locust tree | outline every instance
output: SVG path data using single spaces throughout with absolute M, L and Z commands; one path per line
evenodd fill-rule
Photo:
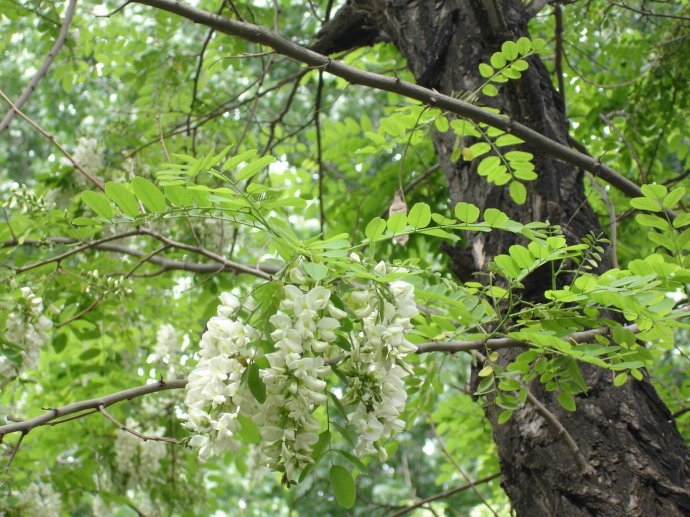
M 2 466 L 0 514 L 57 514 L 350 514 L 685 515 L 690 511 L 687 376 L 690 225 L 684 181 L 690 169 L 687 2 L 460 0 L 409 2 L 375 0 L 242 2 L 149 0 L 123 2 L 0 0 L 3 118 L 0 124 L 3 211 L 0 363 Z

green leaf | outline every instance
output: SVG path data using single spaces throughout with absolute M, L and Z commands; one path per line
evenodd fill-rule
M 123 213 L 133 218 L 137 217 L 139 214 L 139 206 L 135 197 L 127 187 L 119 183 L 113 182 L 109 182 L 105 184 L 105 192 L 110 199 L 118 206 Z
M 673 227 L 676 228 L 681 228 L 685 226 L 690 225 L 690 213 L 685 213 L 687 214 L 682 214 L 675 218 L 673 222 Z
M 527 191 L 524 185 L 517 181 L 512 181 L 509 186 L 509 192 L 511 197 L 516 204 L 523 205 L 526 201 L 527 195 Z
M 500 210 L 493 208 L 487 208 L 484 212 L 484 219 L 487 224 L 494 228 L 504 228 L 509 220 L 508 216 Z
M 641 186 L 641 190 L 644 196 L 651 199 L 658 200 L 662 200 L 666 196 L 668 191 L 665 186 L 656 184 L 647 184 Z
M 614 378 L 614 382 L 613 383 L 615 387 L 619 387 L 623 385 L 627 382 L 628 378 L 628 373 L 626 372 L 622 372 L 617 374 Z
M 497 421 L 499 425 L 505 424 L 505 423 L 509 421 L 513 414 L 513 410 L 503 410 L 499 415 Z
M 637 214 L 635 218 L 638 223 L 643 226 L 648 227 L 659 228 L 657 229 L 665 230 L 670 228 L 668 221 L 660 217 L 649 214 Z
M 303 262 L 303 266 L 308 275 L 313 278 L 317 282 L 327 277 L 328 273 L 328 268 L 324 264 L 311 262 Z
M 440 116 L 434 120 L 434 123 L 436 128 L 439 132 L 443 133 L 447 132 L 450 126 L 447 118 L 443 116 Z
M 149 212 L 153 213 L 162 211 L 166 209 L 165 197 L 158 187 L 157 187 L 148 179 L 141 177 L 135 177 L 132 181 L 132 186 L 135 194 L 144 205 Z
M 262 169 L 277 160 L 273 156 L 267 155 L 262 157 L 255 161 L 250 162 L 241 169 L 236 175 L 236 179 L 239 181 L 243 181 L 248 179 L 252 177 L 256 174 Z
M 110 204 L 110 200 L 102 193 L 88 190 L 81 193 L 81 197 L 85 204 L 88 206 L 99 216 L 109 220 L 112 218 L 113 214 L 112 208 Z
M 515 60 L 518 56 L 518 47 L 516 43 L 512 41 L 505 41 L 502 45 L 501 49 L 502 53 L 507 60 L 511 61 Z
M 686 190 L 684 187 L 677 187 L 664 197 L 662 202 L 663 206 L 667 209 L 673 209 L 677 204 L 681 200 L 685 194 Z
M 384 233 L 386 228 L 386 221 L 378 217 L 374 217 L 367 225 L 365 229 L 365 236 L 372 241 Z
M 356 486 L 353 478 L 349 471 L 343 467 L 338 465 L 333 465 L 329 472 L 329 477 L 333 494 L 338 504 L 343 507 L 348 509 L 354 506 L 356 499 Z
M 505 158 L 511 162 L 527 162 L 532 161 L 533 157 L 532 153 L 521 151 L 510 151 L 505 154 Z
M 515 61 L 511 64 L 511 68 L 521 72 L 527 70 L 529 66 L 527 62 L 524 60 L 520 59 Z
M 502 52 L 496 52 L 491 56 L 490 61 L 491 64 L 494 68 L 499 69 L 505 66 L 507 62 L 505 57 Z
M 240 429 L 238 435 L 241 440 L 247 443 L 257 444 L 261 442 L 261 436 L 259 427 L 249 418 L 243 415 L 238 414 L 237 418 L 240 424 Z
M 517 40 L 516 44 L 518 49 L 519 54 L 523 56 L 530 52 L 532 48 L 532 44 L 529 38 L 523 36 Z
M 407 217 L 408 224 L 409 224 L 415 228 L 424 228 L 429 225 L 431 218 L 431 210 L 428 204 L 424 203 L 417 203 L 411 208 Z
M 489 97 L 493 97 L 498 95 L 498 90 L 496 86 L 492 84 L 487 84 L 482 87 L 481 92 L 485 95 Z
M 629 203 L 631 207 L 641 210 L 656 212 L 661 212 L 662 208 L 656 200 L 650 199 L 646 197 L 638 197 L 636 198 L 630 199 Z
M 499 167 L 501 166 L 501 159 L 496 156 L 488 156 L 481 161 L 477 169 L 477 173 L 481 176 L 487 176 L 493 172 Z
M 476 158 L 485 154 L 491 150 L 491 144 L 484 142 L 479 142 L 474 144 L 468 148 L 464 148 L 462 152 L 464 160 L 470 161 Z
M 559 392 L 557 396 L 558 400 L 562 407 L 568 411 L 572 412 L 576 411 L 576 404 L 575 399 L 572 394 L 568 391 L 563 390 Z
M 531 181 L 536 180 L 538 176 L 534 170 L 526 169 L 513 169 L 513 176 L 518 179 L 525 181 Z
M 544 39 L 540 38 L 535 38 L 537 39 L 532 40 L 531 45 L 534 51 L 539 52 L 545 48 L 546 47 L 546 43 Z
M 247 378 L 250 391 L 257 401 L 263 404 L 266 399 L 266 387 L 259 374 L 259 366 L 255 363 L 251 363 L 248 368 L 248 374 Z
M 505 134 L 495 139 L 495 145 L 499 147 L 520 144 L 524 143 L 524 140 L 514 135 L 509 134 Z
M 487 78 L 491 77 L 494 73 L 494 69 L 489 65 L 485 63 L 480 63 L 479 66 L 479 72 L 482 77 Z
M 388 228 L 392 233 L 397 234 L 405 228 L 407 221 L 407 215 L 403 213 L 395 213 L 388 218 L 387 225 Z
M 225 171 L 230 170 L 236 168 L 240 164 L 249 160 L 254 157 L 258 152 L 254 149 L 250 149 L 225 161 L 223 165 L 223 170 Z
M 467 223 L 473 223 L 477 221 L 480 214 L 480 210 L 475 206 L 471 204 L 463 202 L 460 202 L 456 204 L 454 212 L 456 217 L 462 222 Z

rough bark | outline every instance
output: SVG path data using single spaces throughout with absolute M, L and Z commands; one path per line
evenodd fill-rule
M 530 388 L 542 405 L 555 415 L 577 445 L 591 469 L 584 472 L 560 433 L 532 404 L 524 405 L 505 426 L 496 424 L 497 411 L 490 406 L 486 413 L 492 422 L 503 471 L 502 484 L 519 516 L 613 516 L 690 515 L 690 454 L 676 428 L 672 417 L 649 382 L 630 382 L 620 389 L 612 387 L 610 373 L 587 367 L 582 370 L 589 387 L 588 395 L 579 397 L 577 413 L 562 411 L 555 397 L 536 384 Z M 527 15 L 520 0 L 388 0 L 352 0 L 353 7 L 378 24 L 381 39 L 389 39 L 402 51 L 419 84 L 446 93 L 474 90 L 481 81 L 477 68 L 479 62 L 487 62 L 503 41 L 526 35 Z M 497 207 L 519 221 L 544 220 L 561 225 L 568 240 L 575 241 L 591 231 L 600 229 L 595 215 L 585 200 L 581 171 L 532 149 L 539 178 L 529 185 L 527 203 L 521 207 L 512 202 L 505 187 L 490 187 L 466 161 L 454 163 L 450 160 L 454 136 L 438 134 L 433 139 L 446 176 L 451 202 L 466 201 L 483 208 Z M 493 103 L 515 120 L 567 145 L 567 124 L 562 103 L 542 62 L 534 56 L 522 79 L 507 84 Z M 514 241 L 510 234 L 494 232 L 471 236 L 467 250 L 451 249 L 455 272 L 465 278 L 468 272 L 480 271 L 493 256 L 506 251 Z M 529 287 L 529 296 L 537 297 L 545 279 L 536 278 Z M 501 351 L 501 361 L 507 363 L 514 357 L 515 351 Z

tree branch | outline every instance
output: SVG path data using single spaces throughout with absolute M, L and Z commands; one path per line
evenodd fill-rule
M 447 498 L 457 494 L 475 486 L 491 481 L 499 477 L 501 473 L 497 472 L 461 486 L 429 497 L 421 500 L 413 504 L 402 509 L 391 515 L 391 517 L 399 517 L 408 513 L 418 508 L 434 501 Z
M 212 259 L 217 263 L 201 263 L 187 262 L 156 256 L 151 256 L 143 251 L 118 244 L 111 243 L 110 241 L 135 235 L 141 235 L 145 233 L 138 229 L 130 232 L 126 232 L 80 245 L 74 249 L 53 257 L 14 269 L 15 273 L 19 274 L 52 262 L 58 262 L 72 255 L 88 249 L 94 249 L 113 252 L 136 257 L 146 258 L 146 262 L 162 266 L 163 271 L 179 270 L 202 274 L 225 272 L 242 272 L 268 279 L 278 271 L 276 267 L 265 266 L 254 268 L 243 264 L 228 260 L 198 246 L 192 246 L 165 238 L 169 242 L 163 242 L 168 246 L 195 252 Z M 29 239 L 20 240 L 15 238 L 1 243 L 0 247 L 4 248 L 16 246 L 42 246 L 48 244 L 77 244 L 82 241 L 66 237 L 52 237 L 45 240 Z
M 633 182 L 596 159 L 576 151 L 504 116 L 488 112 L 481 108 L 427 88 L 392 77 L 357 69 L 308 49 L 267 29 L 248 23 L 229 19 L 171 0 L 137 0 L 136 2 L 176 14 L 195 22 L 227 34 L 240 37 L 248 41 L 268 46 L 280 54 L 292 59 L 323 70 L 346 80 L 352 84 L 358 84 L 381 90 L 399 94 L 433 107 L 437 107 L 477 122 L 484 123 L 520 137 L 528 143 L 553 156 L 587 171 L 608 182 L 630 197 L 642 197 L 641 189 Z
M 61 417 L 92 409 L 100 410 L 101 407 L 108 407 L 120 401 L 134 399 L 152 393 L 168 390 L 181 389 L 186 386 L 187 379 L 179 379 L 166 382 L 162 381 L 138 387 L 125 390 L 99 398 L 87 400 L 70 404 L 59 408 L 54 408 L 43 414 L 28 420 L 10 423 L 0 427 L 0 443 L 5 435 L 12 433 L 19 432 L 26 434 L 37 427 L 49 424 L 54 420 Z M 86 415 L 93 413 L 89 412 Z
M 28 123 L 55 146 L 72 164 L 78 171 L 82 174 L 97 188 L 104 192 L 104 188 L 100 181 L 82 167 L 74 158 L 56 139 L 53 135 L 49 133 L 37 123 L 19 109 L 1 89 L 0 91 L 0 97 L 11 107 L 13 111 Z
M 36 87 L 39 81 L 44 77 L 59 51 L 65 43 L 70 25 L 76 10 L 76 0 L 70 0 L 66 10 L 64 19 L 57 39 L 40 67 L 14 104 L 0 123 L 0 133 L 7 128 L 14 116 L 17 109 L 22 107 Z
M 128 427 L 120 422 L 107 411 L 103 405 L 98 407 L 99 412 L 116 425 L 123 431 L 131 434 L 144 441 L 158 441 L 175 444 L 181 443 L 181 441 L 173 438 L 148 435 L 145 435 L 135 430 Z

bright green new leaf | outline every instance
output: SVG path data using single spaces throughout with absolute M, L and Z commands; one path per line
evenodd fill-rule
M 103 193 L 86 190 L 81 195 L 82 199 L 87 206 L 88 206 L 99 216 L 109 220 L 112 218 L 113 214 L 112 208 L 110 204 L 110 201 Z
M 526 202 L 527 195 L 527 191 L 525 187 L 521 182 L 517 181 L 512 181 L 509 186 L 509 192 L 511 197 L 517 204 L 521 205 Z
M 405 227 L 407 223 L 407 215 L 403 213 L 396 213 L 391 215 L 387 221 L 387 227 L 392 233 L 396 234 L 402 231 Z
M 491 77 L 494 73 L 494 69 L 489 65 L 485 63 L 480 63 L 479 66 L 479 72 L 482 77 L 487 78 Z
M 139 206 L 136 198 L 129 189 L 120 183 L 112 182 L 107 182 L 104 187 L 106 195 L 118 206 L 123 213 L 133 218 L 137 217 L 139 214 Z
M 367 225 L 365 229 L 365 236 L 370 240 L 374 240 L 385 232 L 386 228 L 386 221 L 378 217 L 374 217 Z
M 142 177 L 135 177 L 132 181 L 132 187 L 136 196 L 144 205 L 149 212 L 153 213 L 162 211 L 166 209 L 165 197 L 158 187 L 153 184 L 150 180 Z
M 410 210 L 407 217 L 407 223 L 416 228 L 424 228 L 429 225 L 431 218 L 431 210 L 428 204 L 424 203 L 416 203 Z
M 237 181 L 243 181 L 248 179 L 257 174 L 260 170 L 269 165 L 275 161 L 275 157 L 267 155 L 258 159 L 258 160 L 247 163 L 236 175 Z
M 480 214 L 480 210 L 475 206 L 471 204 L 463 202 L 460 202 L 456 204 L 454 212 L 456 217 L 462 222 L 467 223 L 475 223 L 478 219 Z

